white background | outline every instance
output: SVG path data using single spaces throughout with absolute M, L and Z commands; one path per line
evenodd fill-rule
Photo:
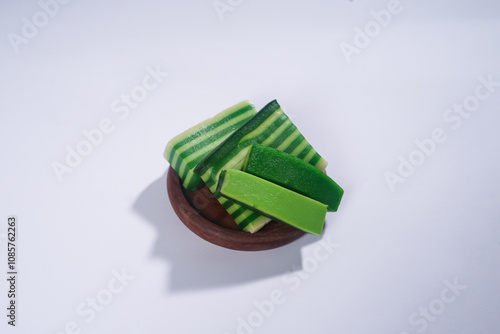
M 398 12 L 379 25 L 373 15 L 387 9 L 389 1 L 232 1 L 231 10 L 219 14 L 211 1 L 74 1 L 51 8 L 53 16 L 43 15 L 39 2 L 5 0 L 0 6 L 0 140 L 1 144 L 0 237 L 0 266 L 5 274 L 7 216 L 18 216 L 18 315 L 16 328 L 6 325 L 7 281 L 0 283 L 1 333 L 308 333 L 500 333 L 500 176 L 500 112 L 500 6 L 496 0 L 464 1 L 401 0 Z M 325 232 L 321 237 L 306 236 L 280 249 L 254 253 L 226 250 L 198 238 L 181 223 L 170 206 L 164 185 L 168 164 L 161 155 L 168 140 L 189 127 L 242 100 L 249 99 L 259 108 L 275 98 L 317 151 L 329 161 L 328 172 L 346 191 L 338 213 L 328 213 Z M 82 131 L 96 129 L 103 119 L 110 119 L 113 129 L 60 183 L 53 168 L 54 161 L 65 165 L 67 147 L 74 149 L 85 138 Z M 127 115 L 113 112 L 112 102 L 142 85 L 148 68 L 170 73 Z M 491 91 L 461 123 L 444 119 L 454 104 L 472 103 L 481 77 L 494 81 Z M 390 188 L 385 172 L 398 173 L 401 157 L 422 163 Z M 427 140 L 438 127 L 446 139 L 423 157 L 415 141 Z M 88 301 L 96 297 L 107 303 L 92 318 Z M 41 27 L 23 38 L 23 26 L 35 19 Z M 361 44 L 357 31 L 372 28 L 370 41 Z M 340 45 L 357 45 L 359 51 L 346 58 Z M 129 280 L 114 295 L 120 284 L 113 277 L 123 271 Z M 331 254 L 320 248 L 328 240 L 337 247 Z M 281 303 L 268 306 L 272 293 L 281 294 Z M 13 34 L 25 39 L 21 45 L 12 42 Z M 455 294 L 446 284 L 459 285 Z M 260 311 L 256 305 L 267 305 L 267 312 Z

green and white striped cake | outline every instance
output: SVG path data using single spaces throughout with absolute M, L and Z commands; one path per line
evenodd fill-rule
M 182 180 L 184 188 L 191 192 L 204 185 L 199 176 L 193 172 L 194 168 L 214 149 L 258 112 L 255 108 L 249 101 L 243 101 L 217 114 L 217 115 L 202 122 L 178 135 L 169 141 L 164 152 L 164 156 Z
M 327 161 L 320 156 L 307 141 L 283 111 L 275 99 L 268 104 L 252 118 L 233 133 L 221 144 L 204 158 L 195 169 L 194 172 L 201 177 L 210 190 L 215 194 L 221 171 L 229 169 L 242 169 L 248 151 L 253 144 L 259 144 L 271 147 L 295 156 L 323 171 L 326 167 Z M 233 218 L 242 230 L 253 233 L 257 231 L 267 223 L 269 219 L 255 212 L 241 206 L 224 197 L 215 195 L 219 201 Z

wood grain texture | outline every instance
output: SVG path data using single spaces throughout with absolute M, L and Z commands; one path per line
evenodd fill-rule
M 256 251 L 272 249 L 285 245 L 301 237 L 305 232 L 279 222 L 272 221 L 255 233 L 241 231 L 232 218 L 217 200 L 206 186 L 193 192 L 187 192 L 182 186 L 178 175 L 172 167 L 169 167 L 167 178 L 167 189 L 171 205 L 179 218 L 190 230 L 205 240 L 222 247 L 235 250 L 246 251 Z

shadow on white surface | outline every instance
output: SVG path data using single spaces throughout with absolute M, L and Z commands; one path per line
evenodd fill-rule
M 189 230 L 179 219 L 170 204 L 166 188 L 166 171 L 162 176 L 149 185 L 139 196 L 132 208 L 143 217 L 156 229 L 157 237 L 152 253 L 153 257 L 165 260 L 170 268 L 170 276 L 167 283 L 167 289 L 171 292 L 179 292 L 193 290 L 225 287 L 264 279 L 276 276 L 281 276 L 288 272 L 300 270 L 302 266 L 301 247 L 317 241 L 322 237 L 308 234 L 289 244 L 272 250 L 253 252 L 235 251 L 214 245 L 202 239 Z

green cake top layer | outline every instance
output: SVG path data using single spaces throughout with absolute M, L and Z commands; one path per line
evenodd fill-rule
M 230 199 L 262 215 L 274 220 L 280 221 L 307 232 L 315 234 L 321 234 L 327 210 L 327 205 L 268 181 L 248 173 L 239 170 L 231 169 L 229 170 L 224 170 L 221 174 L 217 189 L 217 193 Z
M 266 146 L 254 144 L 251 148 L 243 166 L 243 171 L 247 172 L 314 199 L 328 205 L 328 211 L 337 211 L 339 205 L 343 194 L 343 189 L 333 180 L 322 171 L 298 158 L 284 152 Z

